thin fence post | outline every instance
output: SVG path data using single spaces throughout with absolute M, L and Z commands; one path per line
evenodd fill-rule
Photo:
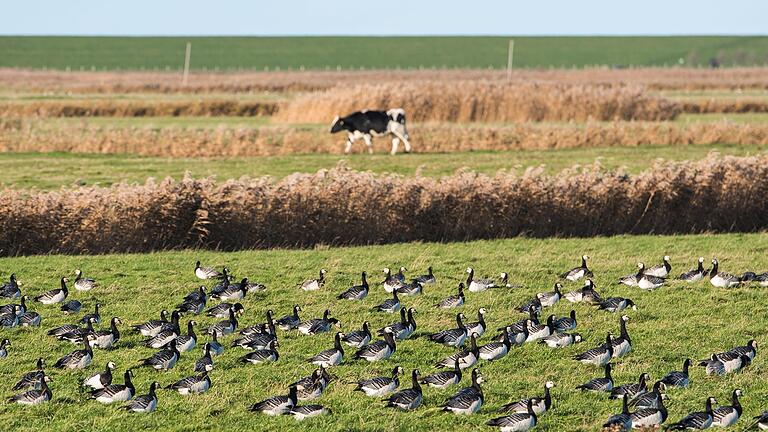
M 187 86 L 188 82 L 189 71 L 191 54 L 191 42 L 187 42 L 186 47 L 184 67 L 182 83 L 183 86 Z
M 514 40 L 510 38 L 508 47 L 507 76 L 507 83 L 511 82 L 512 76 L 513 59 L 514 49 Z

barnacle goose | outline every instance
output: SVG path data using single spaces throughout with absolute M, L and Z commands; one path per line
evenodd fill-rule
M 468 276 L 466 282 L 467 289 L 471 292 L 481 292 L 491 288 L 494 288 L 498 286 L 494 280 L 490 279 L 474 279 L 474 269 L 469 266 L 466 270 Z
M 412 282 L 417 282 L 422 285 L 427 284 L 434 284 L 436 281 L 435 275 L 434 277 L 432 266 L 428 266 L 428 272 L 427 274 L 418 276 L 412 279 Z
M 7 298 L 16 298 L 21 296 L 21 291 L 17 282 L 15 274 L 11 274 L 8 282 L 0 286 L 0 297 Z
M 337 332 L 334 338 L 334 348 L 323 351 L 308 359 L 309 362 L 326 368 L 340 364 L 343 360 L 344 350 L 341 344 L 341 338 L 344 333 Z
M 586 364 L 591 364 L 599 366 L 607 365 L 610 361 L 614 352 L 612 343 L 613 339 L 610 333 L 606 336 L 606 340 L 605 344 L 599 346 L 588 350 L 580 354 L 573 356 L 573 359 Z
M 531 325 L 528 329 L 528 336 L 525 342 L 533 342 L 548 336 L 555 333 L 555 323 L 554 325 L 555 315 L 550 315 L 547 320 L 545 324 L 539 324 Z
M 84 380 L 82 384 L 83 387 L 90 387 L 91 390 L 95 390 L 102 389 L 108 385 L 112 384 L 112 379 L 113 377 L 112 372 L 116 367 L 115 363 L 108 361 L 104 370 L 104 371 L 95 374 Z
M 263 413 L 267 415 L 274 416 L 284 414 L 296 405 L 297 401 L 297 389 L 294 385 L 289 388 L 289 394 L 286 396 L 274 396 L 262 401 L 256 403 L 250 407 L 250 411 Z
M 753 360 L 756 354 L 756 350 L 758 346 L 756 341 L 754 340 L 749 340 L 745 346 L 738 346 L 733 348 L 728 352 L 741 355 L 745 355 L 751 359 L 749 360 Z
M 593 277 L 593 273 L 587 266 L 587 261 L 591 258 L 586 255 L 582 255 L 581 266 L 572 269 L 560 275 L 560 277 L 566 279 L 570 281 L 577 281 L 583 277 L 589 278 Z
M 631 274 L 620 277 L 618 281 L 618 284 L 622 284 L 627 286 L 634 287 L 638 286 L 638 273 L 636 272 L 631 273 Z
M 613 348 L 612 354 L 614 358 L 622 357 L 631 351 L 632 347 L 632 342 L 627 330 L 626 323 L 631 319 L 626 315 L 622 315 L 620 319 L 620 335 L 618 338 L 614 338 L 611 343 Z
M 723 288 L 730 288 L 739 285 L 741 281 L 739 277 L 728 273 L 719 272 L 719 264 L 717 259 L 713 258 L 712 262 L 713 266 L 709 274 L 710 278 L 710 282 L 713 286 Z
M 89 334 L 84 340 L 84 349 L 73 351 L 57 360 L 55 367 L 63 369 L 67 368 L 70 369 L 83 369 L 90 365 L 93 359 L 93 353 L 90 342 L 93 336 Z
M 526 399 L 522 399 L 511 403 L 506 404 L 499 408 L 497 412 L 505 412 L 522 413 L 527 412 L 529 402 L 532 402 L 532 407 L 535 414 L 540 415 L 551 409 L 552 405 L 551 389 L 555 387 L 554 381 L 547 381 L 544 386 L 544 397 L 534 397 Z
M 554 322 L 555 332 L 564 332 L 575 329 L 577 326 L 576 311 L 572 309 L 568 317 L 557 318 Z
M 604 423 L 602 427 L 614 431 L 618 430 L 621 431 L 628 431 L 632 429 L 632 421 L 628 406 L 628 396 L 625 394 L 621 396 L 622 402 L 622 412 L 618 414 L 613 415 Z
M 372 310 L 382 312 L 390 313 L 394 313 L 398 311 L 402 306 L 399 300 L 398 295 L 398 290 L 394 290 L 392 293 L 392 298 L 386 300 L 380 304 L 373 307 Z
M 197 301 L 208 297 L 206 291 L 206 287 L 201 285 L 198 289 L 192 291 L 183 297 L 183 302 Z
M 211 298 L 216 299 L 222 301 L 232 301 L 241 300 L 245 297 L 248 292 L 248 288 L 249 284 L 247 278 L 243 278 L 240 283 L 236 284 L 230 284 L 227 288 L 220 292 L 214 293 L 211 294 Z
M 646 408 L 660 408 L 663 404 L 663 400 L 667 399 L 666 394 L 660 392 L 665 385 L 660 381 L 656 381 L 653 386 L 651 391 L 640 394 L 630 401 L 630 406 L 639 410 Z
M 585 302 L 593 304 L 598 304 L 603 300 L 599 294 L 595 289 L 594 283 L 591 279 L 587 279 L 585 285 L 581 288 L 577 290 L 572 291 L 564 295 L 565 298 L 572 303 Z
M 542 309 L 542 304 L 538 297 L 534 297 L 515 309 L 518 311 L 524 313 L 529 313 L 532 311 L 538 313 L 540 313 Z
M 43 358 L 38 358 L 36 365 L 36 370 L 25 373 L 20 379 L 13 387 L 13 390 L 20 390 L 28 388 L 39 389 L 40 379 L 42 378 L 49 382 L 50 378 L 46 375 L 44 370 L 45 362 Z
M 527 412 L 523 413 L 516 413 L 492 419 L 487 422 L 486 425 L 499 427 L 501 432 L 523 432 L 535 427 L 538 422 L 538 418 L 533 409 L 533 401 L 529 399 L 527 407 Z
M 229 271 L 225 266 L 222 270 L 222 275 L 218 278 L 220 279 L 210 290 L 210 295 L 221 293 L 229 287 L 233 278 L 228 272 Z
M 439 331 L 439 332 L 429 335 L 429 339 L 430 341 L 450 346 L 458 347 L 462 345 L 467 337 L 467 330 L 463 322 L 465 318 L 463 312 L 456 315 L 457 328 L 452 329 Z
M 205 309 L 207 302 L 208 298 L 204 286 L 201 286 L 197 292 L 196 291 L 197 295 L 192 298 L 188 295 L 181 304 L 180 303 L 177 307 L 181 313 L 191 313 L 196 315 L 202 313 Z
M 705 404 L 705 411 L 695 412 L 690 413 L 678 422 L 668 425 L 668 430 L 685 430 L 689 429 L 696 430 L 701 430 L 709 428 L 712 424 L 713 420 L 713 410 L 712 405 L 717 402 L 714 397 L 707 397 Z
M 90 278 L 86 278 L 82 276 L 82 272 L 79 268 L 75 270 L 76 277 L 74 282 L 74 286 L 76 290 L 83 291 L 88 291 L 98 286 L 95 280 Z
M 187 335 L 179 335 L 176 339 L 177 345 L 177 349 L 181 352 L 187 352 L 192 350 L 197 344 L 197 336 L 194 330 L 194 326 L 198 323 L 194 320 L 190 320 L 187 325 Z
M 641 373 L 637 383 L 634 383 L 617 386 L 612 389 L 609 399 L 618 399 L 624 396 L 629 396 L 630 399 L 633 399 L 637 396 L 648 391 L 647 382 L 651 377 L 646 373 Z
M 216 333 L 210 334 L 211 338 L 211 339 L 208 343 L 210 346 L 212 356 L 213 355 L 219 356 L 220 355 L 224 352 L 224 346 L 219 342 L 218 341 L 218 337 Z
M 311 319 L 300 323 L 298 327 L 299 332 L 306 335 L 312 335 L 330 331 L 333 325 L 340 327 L 339 321 L 335 318 L 329 318 L 331 311 L 326 309 L 321 319 Z
M 405 309 L 401 309 L 401 318 L 400 322 L 394 323 L 388 326 L 383 327 L 377 331 L 377 335 L 383 335 L 387 329 L 391 330 L 397 340 L 404 340 L 409 338 L 413 334 L 417 327 L 414 315 L 416 312 L 413 307 L 407 309 L 407 315 Z
M 479 358 L 479 348 L 476 341 L 476 335 L 474 334 L 470 336 L 470 348 L 468 349 L 457 352 L 441 360 L 435 364 L 435 367 L 449 368 L 454 366 L 456 358 L 460 360 L 460 366 L 463 370 L 476 364 Z
M 467 334 L 471 334 L 475 333 L 479 338 L 485 333 L 486 329 L 486 323 L 484 317 L 487 312 L 486 308 L 482 307 L 477 311 L 478 321 L 465 324 Z
M 157 382 L 154 382 L 150 385 L 148 394 L 136 396 L 134 399 L 126 403 L 122 408 L 123 409 L 131 412 L 144 413 L 149 413 L 155 411 L 158 403 L 158 399 L 156 393 L 156 389 L 161 385 Z
M 201 374 L 185 377 L 174 383 L 166 386 L 166 389 L 176 390 L 180 395 L 200 394 L 206 392 L 211 386 L 211 380 L 208 374 L 209 370 L 205 369 Z
M 23 327 L 36 327 L 40 326 L 41 320 L 41 316 L 39 313 L 32 311 L 27 311 L 18 317 L 19 321 L 19 325 Z
M 383 336 L 385 341 L 376 341 L 360 348 L 353 356 L 354 359 L 363 359 L 369 362 L 373 362 L 390 358 L 396 350 L 396 343 L 391 330 L 385 332 Z
M 227 302 L 223 302 L 211 308 L 206 311 L 206 315 L 209 316 L 219 318 L 228 318 L 230 309 L 234 309 L 235 313 L 239 315 L 245 311 L 244 307 L 240 302 L 232 304 Z
M 613 313 L 621 311 L 627 308 L 632 308 L 633 310 L 637 310 L 637 306 L 635 304 L 631 299 L 620 297 L 609 297 L 604 300 L 597 305 L 599 309 L 608 311 Z
M 290 315 L 286 315 L 276 320 L 275 319 L 275 324 L 280 328 L 285 331 L 287 331 L 298 328 L 298 327 L 301 322 L 299 315 L 299 312 L 302 311 L 301 307 L 297 304 L 293 306 L 293 313 Z
M 479 347 L 479 355 L 481 359 L 489 361 L 494 361 L 502 358 L 508 354 L 511 347 L 512 343 L 509 337 L 509 331 L 504 331 L 503 340 L 502 342 L 492 342 Z
M 117 324 L 123 324 L 119 317 L 113 317 L 110 322 L 110 330 L 102 330 L 94 332 L 94 338 L 95 346 L 102 349 L 112 348 L 116 342 L 120 339 L 120 333 Z
M 179 315 L 177 311 L 172 312 L 172 319 L 169 325 L 163 326 L 166 328 L 151 338 L 145 341 L 145 346 L 155 349 L 165 347 L 170 341 L 178 338 L 181 333 L 179 325 Z
M 687 272 L 683 273 L 679 277 L 679 279 L 690 282 L 697 282 L 701 280 L 706 276 L 708 272 L 703 268 L 704 257 L 699 257 L 697 267 L 692 269 Z
M 384 288 L 387 293 L 391 293 L 395 290 L 405 285 L 404 280 L 399 279 L 397 276 L 392 276 L 390 268 L 384 268 L 383 273 L 385 274 L 385 278 L 382 283 Z
M 665 255 L 663 258 L 662 264 L 656 265 L 644 270 L 644 274 L 663 278 L 667 278 L 669 275 L 672 267 L 670 263 L 670 257 Z
M 17 306 L 14 306 L 14 311 L 8 314 L 0 315 L 0 328 L 9 328 L 16 327 L 19 323 L 19 317 L 16 313 Z
M 66 340 L 73 344 L 78 345 L 82 343 L 88 336 L 92 336 L 91 342 L 91 346 L 95 345 L 95 332 L 93 327 L 93 323 L 90 321 L 86 323 L 86 327 L 82 328 L 71 325 L 67 325 L 56 328 L 49 331 L 59 333 L 71 327 L 73 329 L 56 337 L 60 340 Z
M 26 299 L 27 301 L 29 297 L 25 295 L 20 297 L 20 304 L 16 304 L 12 303 L 4 305 L 0 308 L 0 315 L 8 315 L 15 314 L 20 316 L 27 311 Z
M 743 410 L 738 397 L 742 396 L 742 392 L 739 388 L 732 391 L 731 406 L 722 406 L 713 410 L 713 419 L 712 426 L 724 427 L 728 427 L 736 423 L 742 414 Z
M 553 291 L 547 292 L 537 293 L 536 296 L 540 303 L 544 307 L 550 307 L 557 303 L 562 297 L 561 288 L 564 286 L 559 282 L 555 282 Z
M 8 356 L 8 352 L 7 347 L 12 345 L 11 344 L 10 340 L 6 338 L 7 339 L 3 339 L 0 343 L 0 358 L 5 358 Z
M 707 360 L 703 360 L 698 363 L 700 366 L 705 367 L 706 375 L 722 375 L 728 373 L 737 371 L 747 366 L 751 363 L 750 357 L 746 355 L 742 355 L 729 352 L 718 354 L 712 354 L 711 358 Z
M 68 324 L 64 325 L 48 330 L 47 334 L 54 337 L 59 338 L 69 333 L 77 333 L 82 334 L 93 331 L 93 321 L 87 321 L 85 329 L 73 324 Z
M 34 389 L 12 396 L 9 400 L 10 403 L 16 403 L 26 405 L 35 405 L 49 401 L 52 399 L 53 395 L 47 384 L 46 380 L 42 377 L 40 377 L 39 385 L 39 389 Z
M 446 298 L 435 304 L 435 307 L 440 308 L 453 308 L 458 307 L 464 304 L 465 300 L 464 290 L 465 286 L 463 283 L 459 283 L 458 287 L 458 291 L 457 295 L 453 295 Z
M 416 368 L 412 373 L 412 387 L 393 394 L 383 402 L 387 402 L 386 407 L 393 407 L 405 411 L 416 409 L 421 405 L 423 399 L 422 392 L 418 378 L 420 372 Z
M 483 404 L 484 400 L 484 395 L 480 385 L 483 381 L 481 375 L 476 367 L 471 373 L 472 383 L 471 387 L 467 387 L 460 390 L 455 394 L 446 400 L 442 406 L 443 410 L 457 414 L 471 415 L 479 411 Z
M 312 400 L 320 397 L 330 381 L 331 377 L 324 367 L 321 366 L 315 370 L 309 377 L 305 377 L 292 384 L 297 387 L 297 396 L 298 400 Z
M 414 281 L 414 282 L 400 286 L 395 291 L 400 294 L 408 296 L 423 294 L 423 285 L 418 282 Z
M 172 340 L 167 348 L 157 352 L 152 356 L 148 358 L 139 360 L 140 364 L 143 366 L 149 366 L 157 370 L 168 370 L 174 367 L 180 358 L 180 354 L 176 345 L 176 340 Z
M 337 296 L 337 299 L 354 300 L 362 300 L 368 295 L 369 291 L 369 286 L 366 277 L 366 272 L 362 272 L 361 277 L 361 284 L 349 288 Z
M 299 284 L 302 290 L 307 291 L 312 291 L 319 290 L 323 286 L 325 281 L 324 277 L 327 272 L 324 268 L 319 271 L 319 277 L 316 279 L 312 279 L 306 280 Z
M 199 359 L 195 362 L 194 372 L 202 372 L 209 369 L 209 367 L 211 371 L 213 368 L 212 351 L 210 343 L 205 343 L 203 348 L 204 350 L 204 355 Z
M 275 346 L 277 346 L 277 334 L 273 323 L 270 318 L 267 327 L 267 331 L 261 332 L 249 332 L 245 333 L 240 337 L 232 341 L 231 345 L 249 349 L 266 349 L 268 344 L 275 341 Z M 270 311 L 268 311 L 267 313 L 269 318 Z
M 82 308 L 82 303 L 77 300 L 70 300 L 63 303 L 60 309 L 64 314 L 74 314 L 79 313 Z
M 325 415 L 332 415 L 332 411 L 324 406 L 315 404 L 311 404 L 309 405 L 295 406 L 290 409 L 287 414 L 293 415 L 297 421 L 301 421 L 307 418 L 315 417 Z
M 602 392 L 610 392 L 613 388 L 613 380 L 611 374 L 611 364 L 607 363 L 604 367 L 605 369 L 605 373 L 604 377 L 591 379 L 591 380 L 583 384 L 576 387 L 576 389 L 587 391 Z
M 582 342 L 583 338 L 579 333 L 556 333 L 539 340 L 538 343 L 542 344 L 546 344 L 550 348 L 563 348 L 578 343 Z
M 657 408 L 655 407 L 641 408 L 630 414 L 631 422 L 632 420 L 632 428 L 638 429 L 645 428 L 650 428 L 662 424 L 667 420 L 668 412 L 660 398 Z
M 645 264 L 641 262 L 637 264 L 638 272 L 636 276 L 637 282 L 638 287 L 644 290 L 652 290 L 660 287 L 667 281 L 663 278 L 645 273 Z
M 369 379 L 365 379 L 357 381 L 354 391 L 363 391 L 367 396 L 374 397 L 383 397 L 395 391 L 399 386 L 399 376 L 404 373 L 402 366 L 396 366 L 392 371 L 391 377 L 377 377 Z
M 201 266 L 201 262 L 197 260 L 195 267 L 195 276 L 203 280 L 217 278 L 224 276 L 222 274 L 211 267 L 205 267 Z
M 372 337 L 368 321 L 364 321 L 361 330 L 352 331 L 352 332 L 345 333 L 342 339 L 346 344 L 355 348 L 360 348 L 366 345 L 371 341 Z
M 509 326 L 499 329 L 503 332 L 493 337 L 495 342 L 503 342 L 505 338 L 508 338 L 513 345 L 521 345 L 528 340 L 529 332 L 529 328 L 536 326 L 530 319 L 525 319 L 522 326 L 517 327 L 522 331 L 516 331 L 516 325 Z
M 454 369 L 447 371 L 438 372 L 421 378 L 420 383 L 425 384 L 430 387 L 438 388 L 442 389 L 460 383 L 462 376 L 462 370 L 460 367 L 460 360 L 457 358 L 454 363 Z
M 89 321 L 93 321 L 93 323 L 97 324 L 101 323 L 100 307 L 101 307 L 100 303 L 96 302 L 94 308 L 94 312 L 91 314 L 86 314 L 80 319 L 80 323 L 83 324 L 87 323 Z
M 208 328 L 208 334 L 217 334 L 217 336 L 223 336 L 234 333 L 238 327 L 238 321 L 236 317 L 234 306 L 229 312 L 229 319 L 221 321 Z
M 147 337 L 153 337 L 162 331 L 164 326 L 169 323 L 167 316 L 168 313 L 167 310 L 161 310 L 159 320 L 152 320 L 145 323 L 133 326 L 134 329 L 140 332 L 141 335 Z
M 124 374 L 124 384 L 113 384 L 105 385 L 103 388 L 90 391 L 90 397 L 103 404 L 108 404 L 116 402 L 124 402 L 132 399 L 135 393 L 135 388 L 131 380 L 133 374 L 129 368 Z
M 60 280 L 60 288 L 47 291 L 35 297 L 34 296 L 34 300 L 42 303 L 46 305 L 54 304 L 62 302 L 67 298 L 68 294 L 68 289 L 66 284 L 68 283 L 68 279 L 63 276 Z
M 683 364 L 682 371 L 672 371 L 666 374 L 660 381 L 667 387 L 673 387 L 684 388 L 688 386 L 690 382 L 689 373 L 689 368 L 692 363 L 691 359 L 685 359 Z

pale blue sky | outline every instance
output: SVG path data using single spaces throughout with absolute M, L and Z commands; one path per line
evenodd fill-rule
M 666 35 L 689 34 L 768 35 L 768 0 L 732 0 L 724 1 L 702 0 L 530 0 L 526 1 L 386 0 L 259 0 L 245 1 L 223 0 L 138 0 L 122 1 L 100 0 L 9 0 L 3 2 L 0 15 L 0 34 L 99 35 L 457 35 Z

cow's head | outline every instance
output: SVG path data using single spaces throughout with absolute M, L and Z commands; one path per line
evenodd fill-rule
M 405 123 L 405 110 L 401 108 L 393 108 L 395 109 L 391 109 L 387 110 L 387 113 L 391 120 L 404 125 Z
M 336 133 L 344 129 L 344 119 L 342 119 L 338 116 L 336 116 L 332 124 L 330 131 L 332 133 Z

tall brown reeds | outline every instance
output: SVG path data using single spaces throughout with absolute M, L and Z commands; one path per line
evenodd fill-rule
M 0 104 L 0 116 L 11 117 L 127 117 L 154 117 L 163 116 L 167 117 L 190 116 L 268 116 L 274 114 L 278 108 L 277 102 L 248 102 L 233 100 L 161 101 L 129 101 L 92 99 L 90 100 L 66 101 L 55 100 L 51 101 L 36 101 L 21 103 L 6 103 Z
M 520 175 L 502 172 L 492 177 L 465 171 L 438 179 L 384 175 L 352 171 L 342 166 L 313 174 L 295 174 L 275 183 L 267 178 L 231 180 L 218 185 L 209 180 L 151 181 L 139 186 L 117 185 L 109 188 L 87 187 L 47 192 L 7 189 L 0 192 L 0 254 L 143 252 L 164 249 L 197 247 L 227 250 L 274 247 L 309 247 L 319 244 L 370 244 L 409 241 L 456 241 L 524 236 L 586 236 L 643 233 L 751 232 L 768 228 L 768 200 L 758 198 L 768 195 L 768 156 L 726 157 L 712 155 L 697 162 L 659 163 L 639 175 L 602 171 L 596 166 L 548 176 L 533 168 Z

